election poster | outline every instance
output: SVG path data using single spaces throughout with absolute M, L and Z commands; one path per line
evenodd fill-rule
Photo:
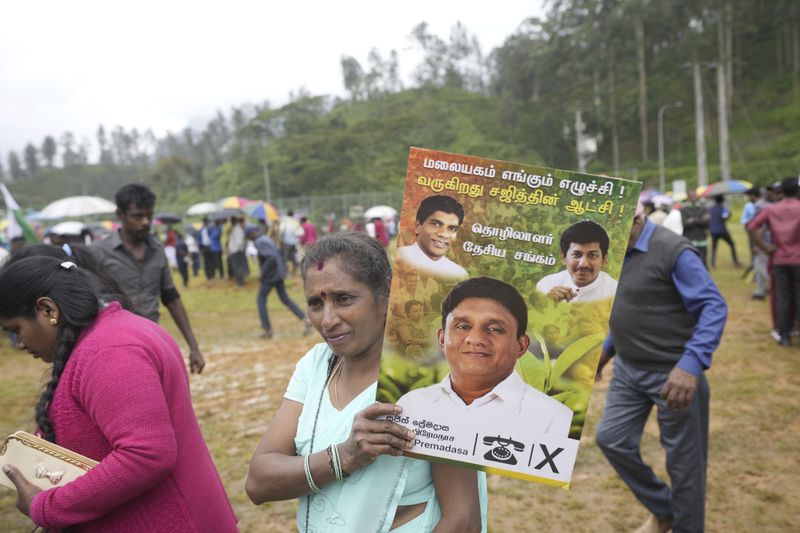
M 569 485 L 601 349 L 640 191 L 639 182 L 411 147 L 400 220 L 377 400 L 401 405 L 404 411 L 391 419 L 416 432 L 411 456 L 563 487 Z

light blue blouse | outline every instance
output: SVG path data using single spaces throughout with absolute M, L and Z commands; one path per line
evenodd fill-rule
M 408 523 L 393 530 L 393 533 L 426 533 L 432 531 L 442 515 L 436 498 L 429 462 L 410 458 L 381 455 L 375 462 L 354 472 L 345 480 L 328 484 L 317 494 L 310 493 L 310 509 L 308 513 L 308 531 L 345 533 L 388 532 L 398 506 L 427 502 L 425 512 Z M 340 411 L 332 405 L 325 384 L 331 351 L 326 343 L 315 345 L 298 363 L 283 397 L 304 404 L 298 423 L 295 441 L 298 456 L 325 450 L 330 444 L 340 443 L 348 438 L 355 415 L 375 401 L 377 383 L 372 384 Z M 486 529 L 487 494 L 485 474 L 479 471 L 479 489 L 484 533 Z M 298 531 L 305 531 L 309 496 L 300 497 L 297 518 Z M 313 451 L 310 447 L 312 432 L 314 436 Z

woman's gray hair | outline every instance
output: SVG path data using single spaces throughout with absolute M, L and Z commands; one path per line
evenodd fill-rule
M 320 239 L 308 249 L 301 262 L 301 273 L 304 281 L 309 268 L 315 268 L 334 258 L 340 258 L 339 263 L 342 269 L 356 280 L 368 286 L 376 297 L 383 298 L 388 298 L 392 272 L 386 252 L 379 242 L 366 234 L 353 232 L 343 232 L 326 235 Z

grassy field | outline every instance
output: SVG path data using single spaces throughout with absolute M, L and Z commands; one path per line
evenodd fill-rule
M 723 342 L 708 373 L 712 394 L 707 510 L 708 531 L 785 531 L 797 528 L 800 499 L 800 348 L 780 348 L 769 338 L 770 322 L 767 302 L 750 300 L 752 285 L 740 279 L 741 271 L 733 268 L 727 248 L 722 244 L 721 257 L 713 274 L 730 305 L 730 315 Z M 281 398 L 296 361 L 318 338 L 301 336 L 302 324 L 271 295 L 270 312 L 276 337 L 271 340 L 258 340 L 259 326 L 255 303 L 257 284 L 253 279 L 242 289 L 223 281 L 207 282 L 196 277 L 182 294 L 208 365 L 203 375 L 190 377 L 195 407 L 205 436 L 244 532 L 293 531 L 295 501 L 257 506 L 251 504 L 242 490 L 250 456 Z M 635 529 L 648 515 L 608 465 L 594 444 L 594 431 L 601 413 L 610 374 L 607 370 L 606 379 L 595 388 L 570 491 L 490 475 L 490 530 L 494 532 L 543 530 L 554 531 L 621 531 Z M 0 388 L 3 397 L 0 412 L 0 436 L 18 429 L 33 430 L 33 406 L 44 378 L 45 367 L 26 353 L 13 351 L 4 339 L 0 348 Z M 32 524 L 14 508 L 15 492 L 0 488 L 0 531 L 29 532 Z M 664 476 L 663 458 L 653 415 L 643 440 L 643 455 Z M 748 259 L 741 228 L 732 227 L 742 257 Z M 290 282 L 290 293 L 301 303 L 299 281 Z M 179 339 L 173 323 L 167 317 L 163 324 Z

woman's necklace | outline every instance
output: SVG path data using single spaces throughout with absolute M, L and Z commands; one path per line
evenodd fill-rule
M 333 381 L 333 394 L 334 406 L 337 410 L 341 410 L 341 408 L 338 397 L 338 384 L 341 373 L 342 364 L 343 358 L 339 358 L 339 359 L 332 373 L 335 374 L 335 382 L 332 377 L 331 381 Z
M 343 359 L 332 354 L 328 364 L 328 369 L 325 382 L 321 390 L 315 415 L 309 447 L 309 455 L 313 453 L 313 449 L 318 419 L 325 390 L 333 377 L 333 373 L 337 371 L 340 367 Z M 305 524 L 304 531 L 307 533 L 310 515 L 311 500 L 312 494 L 307 495 Z M 334 394 L 336 394 L 336 390 L 334 386 Z

